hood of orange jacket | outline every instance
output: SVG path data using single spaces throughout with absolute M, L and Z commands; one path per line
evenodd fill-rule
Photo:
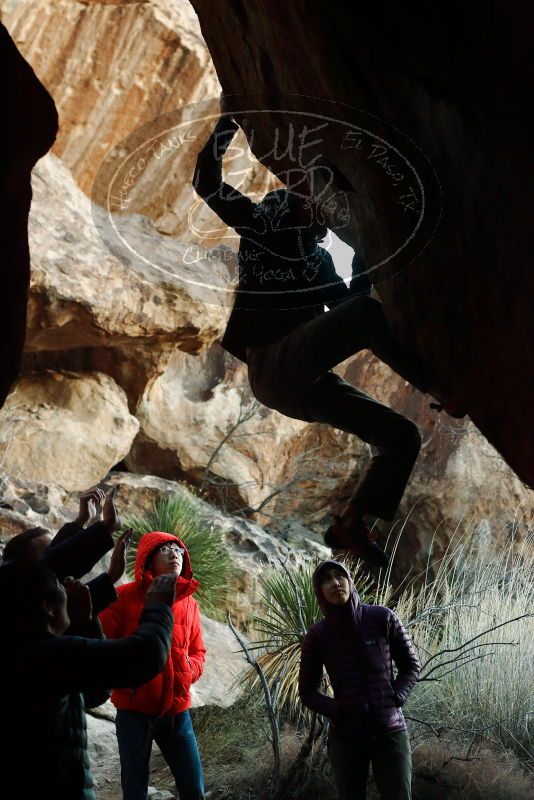
M 166 542 L 176 543 L 184 550 L 181 574 L 177 579 L 176 594 L 176 601 L 196 591 L 200 585 L 193 575 L 189 553 L 183 541 L 176 536 L 165 532 L 153 531 L 143 535 L 139 541 L 136 556 L 134 577 L 137 584 L 145 593 L 154 578 L 150 569 L 145 566 L 152 552 Z

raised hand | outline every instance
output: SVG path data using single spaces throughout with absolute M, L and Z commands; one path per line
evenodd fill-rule
M 145 605 L 150 605 L 156 603 L 163 603 L 172 606 L 175 600 L 176 582 L 176 574 L 164 574 L 155 578 L 146 592 L 145 601 Z
M 114 502 L 116 494 L 118 490 L 118 485 L 114 485 L 105 497 L 105 500 L 103 508 L 103 522 L 106 526 L 110 534 L 116 531 L 120 528 L 120 519 Z
M 101 506 L 105 496 L 103 490 L 97 487 L 92 488 L 80 494 L 78 515 L 74 522 L 81 528 L 88 523 L 93 521 L 96 517 L 100 515 Z
M 63 583 L 67 594 L 67 609 L 69 618 L 72 626 L 80 627 L 84 627 L 90 622 L 92 615 L 92 603 L 89 588 L 80 581 L 69 576 L 64 579 Z
M 126 553 L 134 531 L 130 528 L 127 528 L 118 539 L 112 552 L 108 574 L 111 581 L 115 583 L 123 576 L 126 566 Z

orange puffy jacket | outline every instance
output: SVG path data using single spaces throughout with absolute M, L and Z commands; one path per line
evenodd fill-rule
M 167 533 L 154 531 L 141 536 L 137 550 L 134 581 L 118 587 L 118 599 L 99 615 L 106 636 L 111 639 L 128 637 L 138 628 L 139 618 L 145 602 L 145 593 L 153 578 L 152 573 L 144 568 L 147 558 L 153 550 L 166 541 L 178 542 L 184 549 L 182 574 L 177 578 L 176 600 L 172 608 L 174 623 L 170 652 L 164 669 L 151 681 L 139 688 L 133 689 L 126 687 L 113 690 L 111 700 L 117 708 L 135 711 L 152 716 L 162 716 L 180 713 L 191 706 L 190 687 L 201 676 L 206 653 L 202 636 L 198 606 L 192 595 L 200 584 L 193 578 L 189 554 L 183 542 L 175 536 Z

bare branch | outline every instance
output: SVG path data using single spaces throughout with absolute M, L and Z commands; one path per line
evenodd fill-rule
M 432 678 L 425 676 L 419 680 L 421 681 L 433 682 L 432 681 L 438 682 L 442 680 L 446 675 L 450 674 L 460 668 L 471 662 L 481 659 L 490 655 L 494 655 L 494 652 L 488 653 L 480 654 L 471 658 L 464 660 L 460 663 L 457 663 L 455 667 L 447 671 L 438 677 Z M 455 663 L 453 662 L 447 662 L 450 663 Z
M 442 733 L 445 728 L 442 727 L 438 729 L 433 726 L 433 724 L 417 718 L 409 716 L 404 714 L 405 719 L 412 721 L 425 726 L 429 728 L 435 736 L 439 739 Z
M 273 695 L 267 681 L 264 673 L 260 665 L 255 658 L 251 655 L 248 647 L 243 638 L 233 624 L 230 613 L 227 609 L 227 621 L 231 630 L 241 647 L 248 663 L 254 668 L 258 675 L 263 689 L 271 730 L 271 735 L 270 742 L 272 746 L 274 758 L 274 765 L 271 777 L 270 796 L 274 798 L 277 792 L 280 779 L 281 763 L 280 733 Z M 285 662 L 283 668 L 285 671 Z
M 436 670 L 453 663 L 457 663 L 466 658 L 466 654 L 480 647 L 505 645 L 512 646 L 517 646 L 517 643 L 513 642 L 489 642 L 472 646 L 454 658 L 436 665 L 430 669 L 424 678 L 420 678 L 420 680 L 428 679 L 428 676 L 432 674 Z M 422 669 L 426 668 L 428 661 L 427 662 Z M 441 652 L 446 652 L 445 650 Z
M 492 627 L 473 637 L 469 640 L 458 647 L 454 648 L 444 649 L 430 657 L 424 665 L 422 669 L 425 669 L 431 661 L 446 653 L 450 653 L 457 652 L 463 649 L 474 641 L 489 633 L 490 633 L 506 625 L 524 618 L 534 617 L 534 613 L 527 613 L 506 621 Z

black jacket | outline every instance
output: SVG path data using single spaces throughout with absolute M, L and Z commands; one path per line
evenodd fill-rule
M 262 203 L 256 204 L 237 190 L 222 180 L 222 158 L 238 127 L 229 117 L 222 117 L 198 157 L 193 182 L 195 190 L 226 225 L 235 229 L 241 238 L 238 257 L 239 279 L 232 312 L 221 343 L 224 348 L 242 361 L 246 361 L 246 349 L 260 347 L 278 340 L 301 324 L 324 312 L 324 305 L 332 308 L 355 294 L 369 294 L 370 285 L 363 274 L 364 263 L 356 256 L 353 262 L 353 278 L 348 288 L 336 271 L 330 254 L 315 243 L 303 241 L 294 230 L 284 227 L 283 218 L 277 219 Z
M 65 524 L 58 532 L 41 557 L 45 559 L 55 572 L 60 580 L 69 575 L 75 578 L 81 578 L 90 571 L 93 567 L 115 544 L 106 526 L 99 521 L 86 529 L 80 528 L 74 521 Z M 86 583 L 91 594 L 94 617 L 96 616 L 119 597 L 106 571 Z
M 163 669 L 167 659 L 173 627 L 173 617 L 168 605 L 156 604 L 144 609 L 136 632 L 126 639 L 97 641 L 78 637 L 41 635 L 29 640 L 17 639 L 15 635 L 3 639 L 0 652 L 0 681 L 3 691 L 2 714 L 4 731 L 8 734 L 0 751 L 0 796 L 31 800 L 38 798 L 53 798 L 57 800 L 95 800 L 87 752 L 86 723 L 82 690 L 124 686 L 138 687 L 149 681 Z

